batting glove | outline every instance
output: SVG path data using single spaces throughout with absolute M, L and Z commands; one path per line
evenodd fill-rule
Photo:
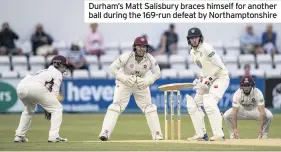
M 215 79 L 215 78 L 211 76 L 206 77 L 206 78 L 211 84 Z
M 199 90 L 203 90 L 208 89 L 209 85 L 208 87 L 208 83 L 207 81 L 205 85 L 205 81 L 203 77 L 198 77 L 200 78 L 196 78 L 193 82 L 194 86 L 194 89 Z
M 207 78 L 201 77 L 199 79 L 200 83 L 204 86 L 203 87 L 207 88 L 211 85 L 211 81 Z

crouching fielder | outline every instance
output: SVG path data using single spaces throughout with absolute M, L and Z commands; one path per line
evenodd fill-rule
M 63 111 L 62 104 L 57 100 L 62 79 L 63 74 L 68 71 L 68 64 L 66 58 L 62 56 L 58 55 L 53 58 L 50 65 L 48 69 L 46 69 L 39 71 L 34 74 L 28 75 L 22 80 L 20 82 L 17 87 L 17 92 L 18 96 L 24 105 L 25 108 L 21 116 L 19 125 L 16 131 L 16 136 L 14 140 L 16 142 L 28 142 L 27 138 L 25 136 L 30 126 L 32 117 L 36 107 L 36 105 L 40 105 L 45 111 L 45 117 L 47 120 L 51 120 L 51 126 L 49 132 L 49 137 L 48 142 L 66 142 L 67 140 L 59 136 L 59 132 L 62 121 L 62 117 Z
M 224 119 L 229 129 L 230 139 L 239 139 L 239 135 L 237 127 L 237 120 L 260 120 L 260 125 L 258 131 L 258 138 L 267 138 L 269 127 L 273 117 L 272 113 L 267 109 L 265 107 L 264 98 L 262 92 L 257 88 L 255 88 L 255 83 L 252 77 L 250 76 L 244 76 L 241 80 L 240 85 L 240 89 L 239 89 L 234 93 L 233 98 L 232 108 L 228 110 L 224 113 Z
M 193 59 L 195 64 L 200 68 L 200 77 L 193 82 L 197 85 L 194 88 L 196 89 L 196 93 L 194 98 L 188 95 L 187 96 L 187 106 L 191 119 L 193 123 L 196 134 L 192 137 L 188 138 L 188 140 L 208 140 L 213 141 L 220 140 L 224 140 L 224 133 L 222 129 L 222 117 L 219 109 L 217 105 L 219 101 L 222 97 L 228 87 L 229 83 L 229 77 L 228 72 L 220 58 L 212 46 L 206 43 L 203 43 L 203 36 L 200 29 L 196 28 L 191 28 L 188 32 L 187 40 L 188 44 L 192 46 L 191 52 L 190 53 Z M 213 134 L 213 135 L 209 140 L 206 131 L 204 117 L 204 113 L 200 107 L 204 106 L 205 111 L 209 119 Z
M 107 141 L 110 137 L 115 127 L 117 120 L 119 116 L 125 109 L 129 101 L 131 94 L 133 94 L 136 102 L 138 106 L 146 116 L 147 123 L 149 127 L 153 140 L 160 140 L 163 138 L 162 135 L 156 105 L 151 103 L 151 97 L 150 92 L 149 85 L 153 84 L 161 76 L 160 69 L 155 59 L 151 55 L 147 53 L 147 48 L 148 44 L 147 40 L 143 37 L 137 37 L 134 42 L 133 46 L 133 50 L 134 51 L 122 54 L 119 58 L 112 63 L 110 67 L 111 71 L 116 78 L 116 83 L 114 95 L 113 99 L 113 103 L 109 106 L 103 122 L 102 129 L 100 135 L 100 140 Z M 152 75 L 145 77 L 146 73 L 151 70 Z

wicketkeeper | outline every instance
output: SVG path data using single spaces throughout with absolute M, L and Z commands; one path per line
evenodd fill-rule
M 125 109 L 128 104 L 131 95 L 133 94 L 136 102 L 138 106 L 146 116 L 147 123 L 149 127 L 151 134 L 153 140 L 161 140 L 163 139 L 157 111 L 157 106 L 151 103 L 151 95 L 149 86 L 159 79 L 161 75 L 160 69 L 154 57 L 147 53 L 148 43 L 146 38 L 142 37 L 137 37 L 134 42 L 132 52 L 124 53 L 110 65 L 111 72 L 112 72 L 116 79 L 116 83 L 113 101 L 113 103 L 109 106 L 103 122 L 102 129 L 100 135 L 100 140 L 105 141 L 109 139 L 114 129 L 119 116 Z M 152 72 L 152 75 L 147 75 L 148 70 Z M 130 127 L 128 125 L 128 130 Z

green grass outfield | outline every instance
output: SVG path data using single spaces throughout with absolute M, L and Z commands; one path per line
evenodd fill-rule
M 189 143 L 184 141 L 180 142 L 150 142 L 151 138 L 146 121 L 145 116 L 140 114 L 123 114 L 120 116 L 115 129 L 110 140 L 113 142 L 99 142 L 98 137 L 104 116 L 104 114 L 64 114 L 60 135 L 63 137 L 68 138 L 70 142 L 66 143 L 47 143 L 49 127 L 50 126 L 49 121 L 44 119 L 44 115 L 40 114 L 34 115 L 30 129 L 27 135 L 30 143 L 13 143 L 14 135 L 20 118 L 20 114 L 5 115 L 1 114 L 0 117 L 0 151 L 16 151 L 20 150 L 25 151 L 40 151 L 44 150 L 61 151 L 65 150 L 72 151 L 85 151 L 89 150 L 94 151 L 96 150 L 101 151 L 105 150 L 118 151 L 131 150 L 129 151 L 138 150 L 146 151 L 189 150 L 203 150 L 207 151 L 214 150 L 258 150 L 262 151 L 271 150 L 281 150 L 281 115 L 275 115 L 271 126 L 270 127 L 269 138 L 275 138 L 274 142 L 280 142 L 279 146 L 262 146 L 258 143 L 253 143 L 253 146 L 236 145 L 232 145 L 222 142 L 217 145 L 208 144 L 211 142 L 193 143 Z M 239 129 L 241 138 L 246 139 L 257 138 L 257 134 L 259 122 L 257 121 L 244 121 L 246 120 L 237 122 Z M 182 139 L 186 139 L 186 137 L 191 136 L 195 133 L 190 119 L 188 115 L 182 115 Z M 163 115 L 160 116 L 162 129 L 164 132 L 164 120 Z M 211 132 L 207 118 L 205 116 L 209 137 Z M 227 138 L 229 138 L 227 128 L 224 123 L 224 130 Z M 231 143 L 231 141 L 227 139 L 227 143 Z M 261 139 L 260 142 L 264 142 Z

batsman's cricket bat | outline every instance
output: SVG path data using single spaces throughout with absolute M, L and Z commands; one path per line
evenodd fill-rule
M 158 88 L 162 91 L 175 90 L 179 90 L 185 88 L 193 88 L 195 85 L 192 83 L 171 83 L 173 84 L 168 84 L 159 86 Z
M 158 88 L 162 91 L 175 90 L 179 90 L 185 88 L 194 88 L 195 84 L 191 83 L 171 83 L 173 84 L 168 84 L 159 86 Z M 217 78 L 217 76 L 221 71 L 222 69 L 220 68 L 216 70 L 213 77 L 216 78 Z

